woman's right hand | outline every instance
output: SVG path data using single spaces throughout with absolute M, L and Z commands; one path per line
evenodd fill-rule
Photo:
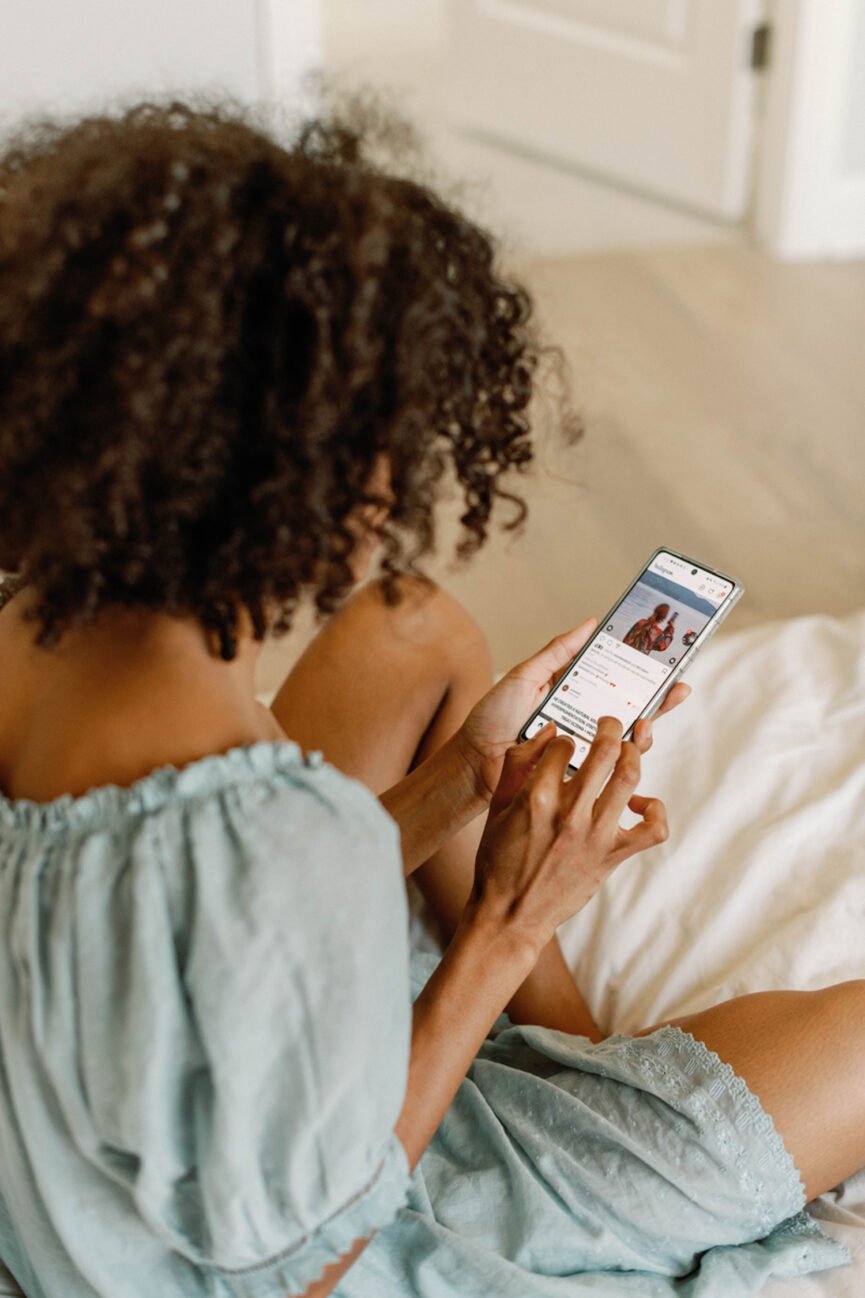
M 622 742 L 622 724 L 614 717 L 601 717 L 594 741 L 581 767 L 568 782 L 564 778 L 575 746 L 566 736 L 556 736 L 552 723 L 530 740 L 508 749 L 478 853 L 474 886 L 467 910 L 542 950 L 560 924 L 585 906 L 613 870 L 628 857 L 665 841 L 668 832 L 665 808 L 659 800 L 636 795 L 640 774 L 640 748 L 633 742 Z M 626 807 L 643 819 L 631 829 L 620 828 L 619 820 Z

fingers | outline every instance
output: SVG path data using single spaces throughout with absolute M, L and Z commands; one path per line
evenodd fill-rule
M 652 745 L 651 722 L 646 719 L 636 725 L 634 741 L 622 741 L 622 724 L 617 718 L 607 716 L 599 718 L 596 736 L 582 765 L 569 785 L 564 782 L 574 751 L 574 742 L 566 735 L 557 735 L 554 723 L 549 723 L 530 740 L 507 750 L 501 778 L 491 803 L 491 812 L 502 810 L 521 792 L 530 806 L 552 815 L 557 807 L 567 818 L 588 813 L 596 824 L 616 828 L 626 806 L 642 817 L 641 823 L 626 831 L 617 827 L 619 847 L 615 854 L 617 861 L 665 841 L 668 835 L 666 811 L 661 800 L 641 796 L 635 792 L 641 775 L 641 755 Z
M 617 718 L 607 716 L 599 718 L 596 736 L 587 756 L 571 784 L 576 786 L 569 804 L 584 811 L 593 803 L 592 815 L 595 820 L 617 823 L 639 783 L 641 750 L 636 742 L 622 742 L 622 724 Z M 645 725 L 640 732 L 645 743 L 646 731 Z
M 523 789 L 523 796 L 531 806 L 536 806 L 539 810 L 551 812 L 559 803 L 562 792 L 565 787 L 564 778 L 574 751 L 574 741 L 566 735 L 558 735 L 549 742 L 544 752 L 524 782 Z
M 604 716 L 599 719 L 595 738 L 585 759 L 571 782 L 572 793 L 571 802 L 594 802 L 608 777 L 618 761 L 621 748 L 622 726 L 619 720 L 610 716 Z
M 652 721 L 649 719 L 642 719 L 635 724 L 632 739 L 641 754 L 645 754 L 652 746 L 653 742 Z
M 669 836 L 669 827 L 665 805 L 658 799 L 634 794 L 628 801 L 628 807 L 642 817 L 641 823 L 626 831 L 620 831 L 620 840 L 624 854 L 628 856 L 665 842 Z
M 666 811 L 661 800 L 641 796 L 635 792 L 641 775 L 641 753 L 651 746 L 651 722 L 645 721 L 635 728 L 636 741 L 622 741 L 622 725 L 615 717 L 601 717 L 599 721 L 596 737 L 583 764 L 572 782 L 568 805 L 569 814 L 585 813 L 590 805 L 593 820 L 598 826 L 616 827 L 626 807 L 643 817 L 642 822 L 629 831 L 617 829 L 622 852 L 616 854 L 618 860 L 665 841 L 668 835 Z
M 671 711 L 682 703 L 689 697 L 692 692 L 692 687 L 682 682 L 678 682 L 670 688 L 656 714 L 656 716 L 663 715 Z
M 595 803 L 594 817 L 597 822 L 617 823 L 634 794 L 640 779 L 641 769 L 641 757 L 640 750 L 634 742 L 628 741 L 621 744 L 620 751 L 608 781 Z
M 537 734 L 523 743 L 514 745 L 507 749 L 499 781 L 490 804 L 491 813 L 500 811 L 512 801 L 556 734 L 556 728 L 553 722 L 548 722 Z
M 668 713 L 685 702 L 692 692 L 692 687 L 682 682 L 678 682 L 671 687 L 654 716 L 658 717 Z M 632 738 L 642 754 L 647 753 L 653 744 L 652 729 L 652 719 L 642 719 L 635 724 Z

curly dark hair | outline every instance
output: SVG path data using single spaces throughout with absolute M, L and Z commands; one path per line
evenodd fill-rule
M 0 569 L 21 570 L 38 593 L 36 644 L 47 647 L 112 604 L 196 617 L 218 634 L 226 660 L 236 653 L 236 603 L 248 608 L 257 639 L 265 637 L 267 604 L 279 610 L 270 630 L 285 633 L 301 595 L 311 591 L 320 612 L 330 611 L 351 585 L 352 517 L 358 506 L 384 503 L 370 488 L 371 472 L 381 454 L 389 461 L 394 501 L 381 534 L 387 587 L 434 544 L 434 507 L 445 472 L 452 467 L 464 495 L 462 555 L 483 544 L 495 500 L 511 499 L 518 526 L 526 507 L 500 484 L 504 474 L 532 458 L 527 411 L 540 350 L 529 327 L 530 296 L 496 269 L 493 239 L 425 186 L 372 159 L 361 123 L 330 113 L 303 123 L 285 144 L 236 104 L 144 103 L 73 122 L 29 119 L 0 152 Z

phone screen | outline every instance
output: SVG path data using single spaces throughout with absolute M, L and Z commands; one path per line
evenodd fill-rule
M 723 618 L 742 589 L 731 580 L 669 551 L 659 551 L 604 620 L 562 679 L 522 730 L 521 739 L 530 738 L 552 720 L 560 731 L 574 737 L 575 749 L 570 765 L 579 767 L 595 735 L 598 717 L 611 714 L 621 721 L 624 733 L 670 685 L 671 677 L 680 675 L 686 659 Z

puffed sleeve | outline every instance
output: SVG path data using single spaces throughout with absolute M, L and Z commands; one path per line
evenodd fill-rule
M 88 904 L 89 948 L 78 964 L 81 999 L 90 1009 L 80 1045 L 88 1119 L 95 1124 L 95 1156 L 115 1178 L 125 1179 L 143 1223 L 191 1265 L 210 1272 L 213 1292 L 247 1298 L 280 1298 L 301 1293 L 354 1243 L 390 1222 L 406 1199 L 410 1170 L 394 1130 L 405 1092 L 411 1028 L 406 908 L 397 827 L 367 790 L 328 767 L 296 761 L 264 780 L 243 780 L 167 807 L 142 830 L 112 888 L 103 881 Z M 92 932 L 96 906 L 103 906 L 105 932 L 125 932 L 124 947 L 100 967 L 99 951 L 107 944 Z M 265 744 L 249 760 L 271 760 Z
M 343 779 L 312 774 L 302 797 L 273 798 L 254 816 L 250 807 L 237 805 L 238 849 L 215 867 L 209 853 L 195 854 L 207 879 L 199 878 L 186 980 L 205 1067 L 195 1087 L 196 1156 L 207 1259 L 223 1270 L 237 1294 L 249 1297 L 301 1292 L 354 1243 L 391 1221 L 406 1197 L 409 1167 L 393 1130 L 404 1098 L 410 1036 L 406 913 L 397 828 L 367 791 Z

